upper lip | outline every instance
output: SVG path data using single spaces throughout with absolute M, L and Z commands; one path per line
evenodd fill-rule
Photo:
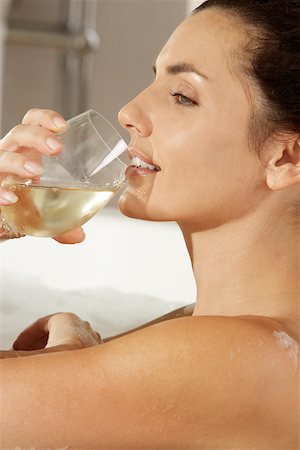
M 144 162 L 148 164 L 153 165 L 159 169 L 160 171 L 160 168 L 155 162 L 150 160 L 144 153 L 137 149 L 129 146 L 128 149 L 128 153 L 130 158 L 137 157 L 144 161 Z

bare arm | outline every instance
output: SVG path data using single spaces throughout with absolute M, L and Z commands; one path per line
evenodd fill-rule
M 272 371 L 272 383 L 263 376 L 264 372 L 270 373 L 269 365 L 275 361 L 266 337 L 264 347 L 261 332 L 257 333 L 237 319 L 216 317 L 185 317 L 153 325 L 101 345 L 85 349 L 0 361 L 1 378 L 0 389 L 1 410 L 0 423 L 2 448 L 26 447 L 47 448 L 96 448 L 100 450 L 150 450 L 162 448 L 167 450 L 215 448 L 222 444 L 229 443 L 236 448 L 248 448 L 248 432 L 261 438 L 265 426 L 257 407 L 264 404 L 272 391 L 277 371 Z M 260 362 L 256 364 L 257 357 L 252 347 L 260 349 Z M 257 392 L 264 392 L 264 396 L 257 403 Z M 251 441 L 252 447 L 269 448 L 263 446 Z M 237 355 L 235 359 L 230 358 L 232 351 Z

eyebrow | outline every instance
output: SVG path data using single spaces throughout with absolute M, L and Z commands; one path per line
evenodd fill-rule
M 174 65 L 170 65 L 166 67 L 166 72 L 171 75 L 176 75 L 182 73 L 194 73 L 203 78 L 207 80 L 209 80 L 209 78 L 198 70 L 193 64 L 187 63 L 179 63 Z M 157 71 L 155 63 L 152 68 L 153 68 L 155 75 Z

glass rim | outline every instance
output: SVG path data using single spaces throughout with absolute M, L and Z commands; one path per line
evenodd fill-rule
M 126 142 L 117 130 L 106 117 L 105 118 L 102 114 L 95 110 L 91 109 L 88 110 L 82 113 L 82 115 L 87 115 L 90 122 L 99 139 L 103 142 L 107 149 L 111 152 L 113 151 L 110 147 L 105 141 L 100 134 L 93 120 L 92 114 L 99 117 L 100 118 L 105 121 L 105 123 L 109 125 L 109 126 L 125 145 L 126 147 L 124 151 L 119 155 L 114 159 L 116 159 L 122 164 L 127 167 L 128 165 L 118 157 L 122 154 L 126 152 L 126 148 L 128 151 L 128 145 Z M 79 116 L 74 116 L 77 117 Z

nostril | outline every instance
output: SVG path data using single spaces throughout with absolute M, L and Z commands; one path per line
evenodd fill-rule
M 137 125 L 133 125 L 129 123 L 125 125 L 126 128 L 131 131 L 131 130 L 135 130 L 138 134 L 141 134 L 141 132 L 139 128 L 140 127 L 135 126 Z
M 141 127 L 140 127 L 136 124 L 135 124 L 128 122 L 121 122 L 122 127 L 127 130 L 130 134 L 135 133 L 139 135 L 141 134 Z

